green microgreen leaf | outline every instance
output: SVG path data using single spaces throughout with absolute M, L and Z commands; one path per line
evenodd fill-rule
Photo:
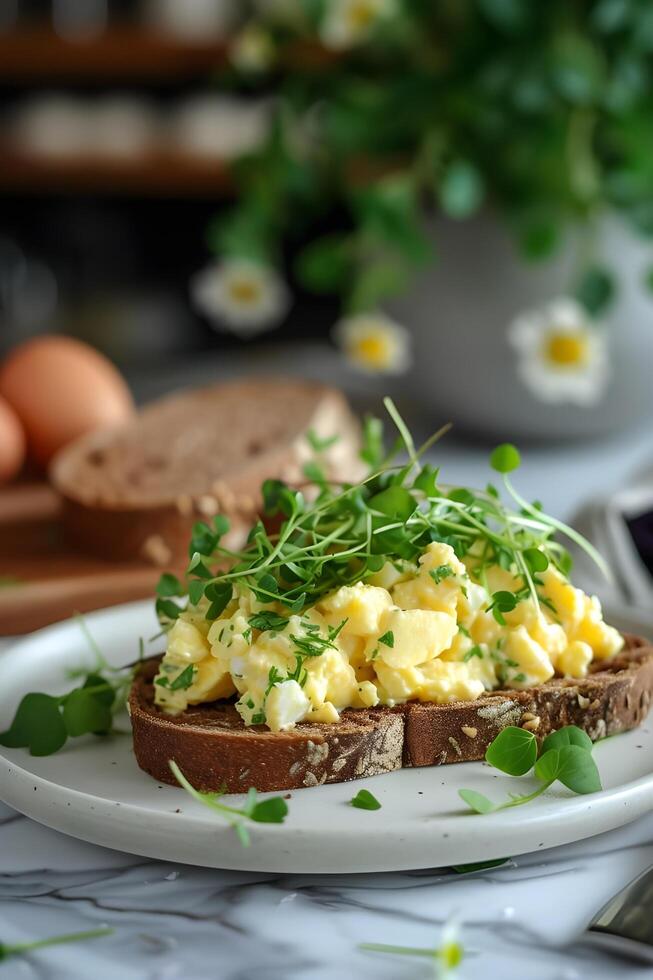
M 32 756 L 47 756 L 55 753 L 65 744 L 68 734 L 60 709 L 60 699 L 41 693 L 31 693 L 24 696 L 19 705 L 10 728 L 5 732 L 0 734 L 0 745 L 11 748 L 28 748 Z
M 489 814 L 499 807 L 483 794 L 474 790 L 460 789 L 457 793 L 463 801 L 474 811 L 479 814 Z
M 570 745 L 577 745 L 591 752 L 593 748 L 593 744 L 586 732 L 574 725 L 569 725 L 551 733 L 543 740 L 540 751 L 543 754 L 551 749 L 558 749 Z
M 508 801 L 496 805 L 482 794 L 471 790 L 460 790 L 459 795 L 475 813 L 484 814 L 525 804 L 544 793 L 555 781 L 559 781 L 574 793 L 585 794 L 596 792 L 602 788 L 599 773 L 591 753 L 592 743 L 583 731 L 574 726 L 566 726 L 546 738 L 542 745 L 541 754 L 537 758 L 537 740 L 532 733 L 511 726 L 501 731 L 485 752 L 488 763 L 512 775 L 525 775 L 533 767 L 533 774 L 541 783 L 536 789 L 525 795 L 512 795 Z
M 366 810 L 377 810 L 381 808 L 381 804 L 369 790 L 361 789 L 350 801 L 350 805 L 354 807 Z
M 63 719 L 68 736 L 77 737 L 87 734 L 106 734 L 110 731 L 112 723 L 112 715 L 110 706 L 84 688 L 80 688 L 71 692 L 65 699 L 63 705 Z
M 524 559 L 527 563 L 532 573 L 537 573 L 546 570 L 549 564 L 549 561 L 545 553 L 537 548 L 531 547 L 524 549 L 523 554 Z
M 508 726 L 501 731 L 488 747 L 485 757 L 488 763 L 501 771 L 514 776 L 519 776 L 523 775 L 532 769 L 537 759 L 537 741 L 535 736 L 532 732 L 512 726 Z
M 509 443 L 505 443 L 498 446 L 494 449 L 490 457 L 490 464 L 495 471 L 503 474 L 511 472 L 519 467 L 521 460 L 519 452 L 515 446 Z
M 162 598 L 166 598 L 185 595 L 185 590 L 182 584 L 176 576 L 170 573 L 165 573 L 161 575 L 156 588 L 156 594 Z

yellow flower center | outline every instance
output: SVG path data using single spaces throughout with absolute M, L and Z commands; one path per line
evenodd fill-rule
M 382 368 L 386 366 L 390 359 L 390 346 L 386 338 L 378 334 L 372 335 L 371 334 L 357 340 L 354 345 L 353 353 L 360 361 L 373 368 Z
M 455 941 L 451 941 L 442 946 L 439 952 L 440 959 L 445 971 L 454 970 L 460 965 L 464 957 L 464 950 L 460 943 Z
M 365 0 L 357 0 L 357 2 L 352 3 L 349 8 L 348 15 L 349 21 L 351 26 L 359 30 L 364 30 L 371 24 L 375 16 L 373 5 Z
M 262 289 L 260 284 L 250 279 L 234 279 L 229 284 L 229 294 L 231 298 L 235 303 L 243 305 L 252 305 L 260 300 L 262 293 Z
M 589 351 L 589 341 L 586 333 L 581 331 L 574 333 L 552 331 L 547 337 L 545 343 L 545 355 L 549 362 L 558 367 L 579 367 L 587 362 Z

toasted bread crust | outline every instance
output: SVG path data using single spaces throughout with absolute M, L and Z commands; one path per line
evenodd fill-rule
M 492 692 L 475 701 L 439 705 L 412 702 L 395 708 L 346 709 L 337 724 L 300 723 L 289 732 L 273 733 L 261 726 L 246 727 L 232 704 L 221 702 L 193 707 L 177 717 L 166 716 L 154 706 L 153 680 L 160 659 L 147 661 L 133 685 L 129 703 L 136 759 L 140 767 L 159 781 L 175 785 L 168 763 L 174 759 L 192 784 L 202 791 L 244 792 L 251 786 L 262 792 L 288 790 L 367 777 L 405 767 L 427 766 L 483 759 L 487 747 L 501 729 L 512 724 L 534 731 L 539 739 L 567 724 L 577 725 L 594 740 L 636 727 L 646 717 L 653 694 L 653 648 L 643 638 L 627 636 L 624 651 L 610 662 L 596 663 L 590 676 L 576 680 L 557 678 L 529 690 Z

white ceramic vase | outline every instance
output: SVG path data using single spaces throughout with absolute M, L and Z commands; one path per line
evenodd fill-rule
M 619 281 L 619 294 L 606 315 L 611 367 L 611 379 L 602 399 L 596 405 L 546 404 L 525 386 L 516 371 L 516 356 L 507 339 L 507 327 L 518 314 L 568 293 L 577 252 L 572 238 L 550 261 L 532 263 L 519 256 L 507 229 L 490 213 L 471 220 L 459 223 L 441 217 L 433 223 L 437 259 L 419 275 L 408 294 L 386 305 L 389 313 L 413 332 L 415 350 L 414 369 L 406 382 L 413 397 L 416 391 L 436 422 L 450 419 L 461 428 L 496 438 L 548 440 L 593 438 L 653 418 L 653 297 L 643 283 L 645 272 L 653 263 L 653 245 L 634 236 L 616 217 L 603 220 L 596 244 L 597 258 L 615 271 Z

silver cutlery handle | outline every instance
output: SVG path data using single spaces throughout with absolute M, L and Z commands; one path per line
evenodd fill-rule
M 641 874 L 608 902 L 594 918 L 590 924 L 585 935 L 585 940 L 615 954 L 629 957 L 653 964 L 653 867 Z

